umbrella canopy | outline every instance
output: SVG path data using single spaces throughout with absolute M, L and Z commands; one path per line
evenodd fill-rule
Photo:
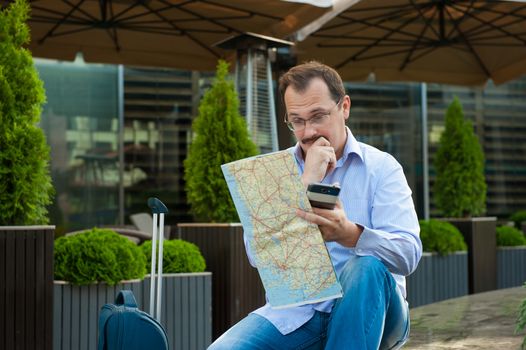
M 279 38 L 283 38 L 319 16 L 328 9 L 307 4 L 308 0 L 285 1 L 275 0 L 203 0 L 199 1 L 185 0 L 68 0 L 38 0 L 31 2 L 31 17 L 29 22 L 31 29 L 32 40 L 29 48 L 36 57 L 72 60 L 78 52 L 82 52 L 84 59 L 89 62 L 171 67 L 200 70 L 214 70 L 218 58 L 227 56 L 227 52 L 213 46 L 213 44 L 231 36 L 245 32 L 254 32 Z M 3 7 L 11 1 L 0 1 Z M 331 2 L 323 1 L 325 6 L 329 6 Z
M 482 85 L 489 79 L 499 84 L 526 74 L 526 5 L 524 1 L 412 0 L 353 0 L 350 7 L 334 13 L 325 15 L 325 19 L 298 32 L 298 39 L 307 38 L 296 45 L 298 58 L 302 60 L 317 59 L 336 68 L 346 80 L 365 80 L 372 71 L 378 81 L 416 81 L 446 83 L 464 85 Z

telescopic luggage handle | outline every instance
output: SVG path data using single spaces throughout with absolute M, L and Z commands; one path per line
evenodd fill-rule
M 164 214 L 169 213 L 167 208 L 158 198 L 149 198 L 147 202 L 148 205 L 152 211 L 153 217 L 152 245 L 150 293 L 150 314 L 159 322 L 161 322 L 161 302 L 162 280 L 163 261 L 164 219 Z M 159 240 L 159 249 L 157 263 L 157 280 L 155 278 L 155 274 L 157 239 Z M 155 296 L 155 290 L 157 290 L 156 297 Z M 157 307 L 154 309 L 154 305 Z
M 158 198 L 152 197 L 148 199 L 147 203 L 150 208 L 151 209 L 153 214 L 164 214 L 168 213 L 168 209 L 167 208 Z

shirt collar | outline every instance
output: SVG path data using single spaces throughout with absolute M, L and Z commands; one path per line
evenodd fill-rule
M 348 127 L 346 127 L 347 137 L 342 156 L 337 162 L 336 167 L 343 165 L 349 156 L 354 153 L 363 161 L 363 155 L 360 146 L 358 142 Z M 301 166 L 305 165 L 300 144 L 298 141 L 294 147 L 294 153 L 297 160 Z

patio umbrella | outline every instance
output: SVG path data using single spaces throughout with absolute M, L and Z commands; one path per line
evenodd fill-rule
M 526 74 L 526 5 L 525 1 L 417 0 L 355 0 L 346 2 L 351 5 L 344 9 L 336 9 L 297 33 L 297 40 L 307 38 L 296 45 L 299 60 L 317 59 L 336 68 L 346 80 L 364 80 L 373 72 L 377 81 L 416 81 L 446 83 L 464 85 L 483 85 L 489 78 L 498 84 Z
M 227 52 L 213 46 L 213 44 L 231 36 L 244 32 L 253 32 L 281 38 L 289 34 L 318 17 L 330 7 L 330 1 L 321 1 L 323 7 L 308 5 L 309 0 L 282 1 L 278 0 L 195 0 L 76 0 L 38 0 L 31 2 L 31 17 L 29 21 L 32 38 L 30 49 L 36 57 L 73 60 L 78 52 L 82 52 L 84 59 L 89 62 L 117 63 L 131 65 L 159 66 L 200 70 L 214 70 L 218 58 L 227 56 Z M 3 7 L 11 1 L 0 1 Z

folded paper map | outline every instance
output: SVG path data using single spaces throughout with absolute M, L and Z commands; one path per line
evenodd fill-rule
M 312 210 L 300 177 L 294 155 L 288 151 L 280 151 L 245 159 L 222 165 L 222 170 L 241 221 L 250 252 L 254 260 L 265 289 L 269 303 L 274 308 L 282 308 L 318 302 L 341 297 L 341 287 L 336 277 L 330 257 L 318 227 L 297 216 L 296 209 Z

